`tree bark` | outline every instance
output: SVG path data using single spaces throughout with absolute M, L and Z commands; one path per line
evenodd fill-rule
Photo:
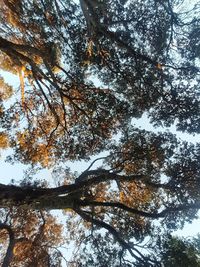
M 72 194 L 60 195 L 58 194 L 62 194 L 63 189 L 62 187 L 54 188 L 42 188 L 24 187 L 20 187 L 12 185 L 6 185 L 0 184 L 0 207 L 4 208 L 16 206 L 23 206 L 24 208 L 43 209 L 55 209 L 72 208 L 74 204 L 74 193 L 72 198 Z
M 2 267 L 7 267 L 9 266 L 13 256 L 13 249 L 15 244 L 14 233 L 10 226 L 8 226 L 8 225 L 4 223 L 0 223 L 0 230 L 1 230 L 5 229 L 8 233 L 9 237 L 9 242 L 5 257 L 4 258 L 2 265 Z

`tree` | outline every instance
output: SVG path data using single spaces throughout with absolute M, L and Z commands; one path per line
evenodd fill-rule
M 165 131 L 158 133 L 139 129 L 134 126 L 134 120 L 146 114 L 153 125 L 165 128 L 174 125 L 176 130 L 192 134 L 200 134 L 199 72 L 200 30 L 199 1 L 187 8 L 185 1 L 173 0 L 159 1 L 155 0 L 141 1 L 111 0 L 99 1 L 83 0 L 79 2 L 55 0 L 0 0 L 0 9 L 2 16 L 0 20 L 0 63 L 2 75 L 0 82 L 0 119 L 1 123 L 0 142 L 0 149 L 10 148 L 11 154 L 7 159 L 13 163 L 19 161 L 30 166 L 34 170 L 38 168 L 51 168 L 60 185 L 56 187 L 50 187 L 47 182 L 30 180 L 26 177 L 21 183 L 0 184 L 0 206 L 2 210 L 2 220 L 0 224 L 2 242 L 8 246 L 2 258 L 3 267 L 9 265 L 36 266 L 36 259 L 40 259 L 39 266 L 60 266 L 61 252 L 55 248 L 65 242 L 75 247 L 76 252 L 71 260 L 66 260 L 67 266 L 139 266 L 160 266 L 167 261 L 166 255 L 170 254 L 170 248 L 178 241 L 178 247 L 185 246 L 184 242 L 172 238 L 170 245 L 166 242 L 163 257 L 160 251 L 162 247 L 151 245 L 159 241 L 154 238 L 155 233 L 162 235 L 167 231 L 183 227 L 185 222 L 190 222 L 195 218 L 200 207 L 199 190 L 200 145 L 179 140 L 175 134 Z M 88 161 L 88 168 L 81 174 L 74 173 L 67 168 L 67 161 Z M 53 218 L 51 210 L 63 210 L 66 223 L 62 239 L 61 228 Z M 2 76 L 6 72 L 19 77 L 19 85 L 12 88 Z M 94 168 L 95 162 L 100 162 L 100 168 Z M 32 228 L 29 232 L 25 229 L 28 224 Z M 46 226 L 53 231 L 45 233 Z M 32 227 L 30 221 L 36 222 Z M 82 255 L 81 264 L 78 258 Z
M 163 241 L 162 261 L 164 262 L 164 266 L 185 266 L 189 267 L 190 266 L 200 266 L 199 255 L 199 246 L 198 248 L 199 237 L 199 235 L 197 239 L 193 238 L 193 240 L 180 240 L 182 239 L 176 237 L 168 236 L 164 242 Z
M 1 251 L 2 255 L 5 255 L 5 258 L 2 257 L 2 266 L 45 266 L 61 266 L 61 261 L 62 255 L 58 250 L 57 252 L 56 246 L 62 243 L 63 241 L 61 237 L 62 226 L 56 222 L 55 218 L 46 212 L 29 210 L 24 209 L 18 208 L 11 208 L 8 210 L 2 210 L 1 217 L 6 219 L 0 225 L 1 232 L 0 233 L 0 237 L 2 244 Z M 9 245 L 7 245 L 7 242 L 9 236 Z M 12 261 L 10 260 L 12 255 Z

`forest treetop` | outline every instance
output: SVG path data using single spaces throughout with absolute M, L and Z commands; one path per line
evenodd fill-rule
M 200 62 L 200 3 L 197 1 L 188 6 L 185 0 L 114 0 L 82 0 L 78 1 L 56 0 L 0 0 L 0 71 L 0 149 L 11 148 L 12 154 L 9 159 L 12 163 L 17 161 L 35 166 L 54 168 L 54 175 L 60 178 L 60 185 L 56 188 L 47 188 L 48 184 L 42 180 L 38 184 L 26 179 L 18 186 L 0 184 L 0 201 L 5 222 L 0 224 L 0 228 L 8 231 L 10 240 L 14 240 L 13 235 L 27 236 L 23 240 L 25 248 L 34 245 L 47 247 L 41 255 L 41 264 L 45 265 L 49 258 L 48 246 L 45 242 L 50 238 L 45 229 L 46 222 L 51 221 L 59 236 L 62 228 L 56 224 L 46 209 L 63 209 L 68 220 L 69 238 L 81 243 L 73 231 L 77 227 L 85 247 L 81 250 L 85 253 L 84 266 L 143 266 L 159 266 L 161 255 L 152 249 L 150 244 L 144 245 L 145 238 L 153 237 L 154 233 L 159 232 L 153 221 L 159 219 L 166 231 L 179 228 L 196 217 L 200 204 L 199 198 L 200 172 L 200 145 L 178 140 L 175 134 L 167 132 L 157 133 L 136 128 L 132 122 L 146 114 L 154 126 L 168 127 L 175 126 L 177 131 L 193 134 L 200 134 L 200 92 L 199 88 Z M 92 160 L 93 155 L 97 158 L 100 152 L 106 152 L 101 168 L 94 169 L 92 164 L 80 175 L 72 174 L 67 167 L 67 161 Z M 25 223 L 35 216 L 37 230 L 26 231 L 17 227 L 19 219 L 16 214 L 22 214 Z M 19 85 L 13 86 L 4 78 L 5 71 L 19 78 Z M 35 257 L 27 256 L 29 266 L 37 257 L 38 249 L 35 249 Z M 10 244 L 5 259 L 18 242 L 15 237 L 15 242 Z M 96 257 L 87 252 L 92 243 Z M 43 237 L 38 244 L 37 231 L 43 233 Z M 126 251 L 132 256 L 133 262 L 129 263 Z M 15 256 L 13 264 L 20 263 L 19 257 Z M 115 254 L 119 256 L 119 262 L 113 263 Z M 52 246 L 58 243 L 53 237 Z M 91 227 L 92 235 L 86 235 Z M 76 219 L 83 223 L 77 226 Z M 98 251 L 104 245 L 106 250 Z M 147 251 L 143 254 L 141 247 Z M 56 259 L 61 255 L 57 252 Z M 106 233 L 98 230 L 105 229 Z
M 198 3 L 190 10 L 178 13 L 172 10 L 180 9 L 181 1 L 113 1 L 81 1 L 77 3 L 69 1 L 1 1 L 1 8 L 2 12 L 0 45 L 1 53 L 1 69 L 20 76 L 21 98 L 5 113 L 2 125 L 15 131 L 15 137 L 11 137 L 18 159 L 27 162 L 41 162 L 39 155 L 43 152 L 49 160 L 68 159 L 79 159 L 86 158 L 105 149 L 107 141 L 121 128 L 130 123 L 131 119 L 140 117 L 145 111 L 154 125 L 160 125 L 169 126 L 175 124 L 178 130 L 191 133 L 199 133 L 199 90 L 198 86 L 199 76 L 199 30 Z M 29 147 L 28 143 L 33 147 L 35 151 Z M 100 85 L 96 86 L 96 79 Z M 47 165 L 44 158 L 43 165 Z M 27 152 L 31 149 L 32 153 Z

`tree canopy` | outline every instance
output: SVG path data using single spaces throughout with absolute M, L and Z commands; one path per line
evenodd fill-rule
M 44 177 L 36 181 L 33 174 L 22 177 L 21 181 L 12 181 L 8 184 L 0 183 L 0 218 L 1 262 L 3 267 L 12 266 L 34 267 L 61 266 L 65 265 L 70 267 L 93 266 L 129 267 L 134 266 L 159 267 L 180 266 L 180 258 L 184 258 L 187 266 L 199 266 L 199 252 L 197 240 L 191 242 L 170 236 L 169 232 L 183 227 L 186 222 L 191 222 L 197 217 L 200 206 L 200 143 L 187 142 L 178 138 L 176 133 L 168 130 L 172 126 L 178 131 L 188 134 L 198 135 L 200 131 L 200 2 L 196 1 L 189 5 L 187 0 L 82 0 L 78 1 L 56 0 L 0 0 L 0 150 L 7 149 L 10 153 L 7 159 L 10 163 L 20 162 L 31 168 L 31 174 L 44 167 L 51 170 L 59 185 L 55 187 Z M 155 131 L 151 131 L 136 127 L 133 122 L 145 115 Z M 84 160 L 89 164 L 83 173 L 72 172 L 68 166 L 69 162 L 79 163 Z M 75 249 L 69 258 L 59 249 L 64 246 Z M 7 78 L 8 74 L 18 80 L 14 87 Z M 64 216 L 56 219 L 55 210 L 61 210 Z M 156 132 L 156 127 L 162 130 Z

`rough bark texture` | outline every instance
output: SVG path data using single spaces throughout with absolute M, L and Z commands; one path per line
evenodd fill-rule
M 11 185 L 2 185 L 1 183 L 0 188 L 0 206 L 6 208 L 6 207 L 19 206 L 23 206 L 24 208 L 45 209 L 53 209 L 72 208 L 73 204 L 73 199 L 71 195 L 67 196 L 60 196 L 59 198 L 59 192 L 58 188 L 53 189 L 43 188 L 33 188 L 29 187 L 23 188 Z

